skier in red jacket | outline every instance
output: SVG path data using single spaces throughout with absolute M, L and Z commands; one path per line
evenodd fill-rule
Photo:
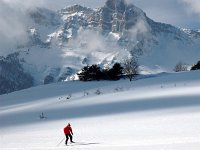
M 68 123 L 68 124 L 64 129 L 64 133 L 66 137 L 65 145 L 66 143 L 66 146 L 69 138 L 70 138 L 71 143 L 74 143 L 72 139 L 73 137 L 72 138 L 73 133 L 70 123 Z

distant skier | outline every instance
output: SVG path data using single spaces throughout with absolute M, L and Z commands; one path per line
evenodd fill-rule
M 73 133 L 70 123 L 68 123 L 68 124 L 64 129 L 64 133 L 66 137 L 65 145 L 66 143 L 66 146 L 69 138 L 70 138 L 71 143 L 76 143 L 72 140 L 73 136 L 72 138 Z

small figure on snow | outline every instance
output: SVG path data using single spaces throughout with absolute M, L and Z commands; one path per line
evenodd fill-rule
M 71 143 L 76 143 L 72 140 L 73 136 L 72 138 L 73 133 L 70 123 L 68 123 L 68 124 L 64 129 L 64 133 L 66 137 L 65 145 L 66 143 L 66 146 L 69 138 L 70 138 Z

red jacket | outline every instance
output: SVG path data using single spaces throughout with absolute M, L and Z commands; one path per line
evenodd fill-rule
M 70 125 L 67 125 L 64 129 L 64 133 L 65 135 L 72 134 L 73 134 L 72 129 Z

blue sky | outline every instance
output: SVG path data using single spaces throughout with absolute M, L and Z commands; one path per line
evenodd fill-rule
M 126 0 L 128 3 L 132 3 L 146 12 L 147 16 L 148 16 L 152 19 L 159 22 L 168 23 L 176 26 L 181 27 L 196 29 L 200 29 L 200 0 Z M 44 2 L 45 6 L 51 9 L 59 9 L 64 7 L 68 5 L 79 4 L 83 5 L 84 6 L 96 8 L 97 7 L 103 6 L 106 0 L 44 0 Z

